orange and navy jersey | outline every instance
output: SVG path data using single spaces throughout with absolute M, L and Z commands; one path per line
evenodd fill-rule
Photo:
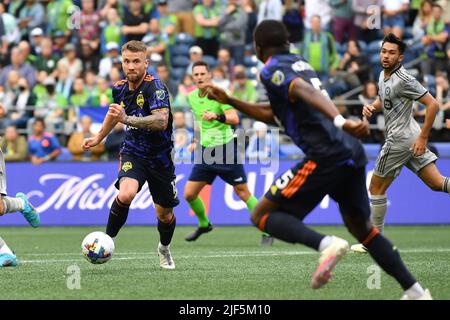
M 364 166 L 367 162 L 364 150 L 360 141 L 354 138 L 345 132 L 336 128 L 331 120 L 312 106 L 303 101 L 291 101 L 289 94 L 295 79 L 300 78 L 314 86 L 318 90 L 327 95 L 326 91 L 321 88 L 321 83 L 317 75 L 310 65 L 299 55 L 286 53 L 272 56 L 267 62 L 261 73 L 261 80 L 267 91 L 273 113 L 278 124 L 293 141 L 305 153 L 306 159 L 310 159 L 320 164 L 331 165 L 339 164 L 350 160 L 358 166 Z
M 125 139 L 122 145 L 121 153 L 135 156 L 148 161 L 150 167 L 168 167 L 172 165 L 172 161 L 170 155 L 173 147 L 172 136 L 172 115 L 170 111 L 169 93 L 167 89 L 160 79 L 150 75 L 146 75 L 144 80 L 138 88 L 134 90 L 129 90 L 129 85 L 127 80 L 118 81 L 113 88 L 113 98 L 115 103 L 119 104 L 125 108 L 125 112 L 128 116 L 143 117 L 151 115 L 155 110 L 165 108 L 169 109 L 169 121 L 166 130 L 162 131 L 151 131 L 139 128 L 127 127 Z

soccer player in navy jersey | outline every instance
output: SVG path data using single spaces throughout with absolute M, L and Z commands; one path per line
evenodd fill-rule
M 255 49 L 259 60 L 265 63 L 260 78 L 268 93 L 270 104 L 258 104 L 248 103 L 228 96 L 222 89 L 208 85 L 209 97 L 231 105 L 242 112 L 258 120 L 279 125 L 305 153 L 304 160 L 280 176 L 254 208 L 252 215 L 252 221 L 260 230 L 286 242 L 303 244 L 320 252 L 319 265 L 312 278 L 311 286 L 315 289 L 320 288 L 328 282 L 335 266 L 349 250 L 348 242 L 335 236 L 325 236 L 307 227 L 302 221 L 327 194 L 338 203 L 345 224 L 352 235 L 367 247 L 370 254 L 383 269 L 397 280 L 405 291 L 404 299 L 432 299 L 429 291 L 422 288 L 403 263 L 396 247 L 373 227 L 370 221 L 370 210 L 366 182 L 365 167 L 367 160 L 362 144 L 352 136 L 361 137 L 369 134 L 368 121 L 354 121 L 343 118 L 324 90 L 321 89 L 321 83 L 311 66 L 300 56 L 289 53 L 288 33 L 283 23 L 273 20 L 264 20 L 255 30 Z
M 160 267 L 164 269 L 174 269 L 175 265 L 170 250 L 170 243 L 175 229 L 176 221 L 173 208 L 179 204 L 175 182 L 176 178 L 171 155 L 173 146 L 172 137 L 172 115 L 170 111 L 169 94 L 166 88 L 159 79 L 146 73 L 148 62 L 146 58 L 146 45 L 139 41 L 129 41 L 122 48 L 122 66 L 127 78 L 118 82 L 114 85 L 113 92 L 114 103 L 110 105 L 101 129 L 97 135 L 84 141 L 83 148 L 88 150 L 102 141 L 120 121 L 127 126 L 126 136 L 120 151 L 120 169 L 116 186 L 119 190 L 119 194 L 111 206 L 106 233 L 114 239 L 127 220 L 130 204 L 146 181 L 152 195 L 158 221 L 158 230 L 160 234 L 160 242 L 157 250 L 160 260 Z

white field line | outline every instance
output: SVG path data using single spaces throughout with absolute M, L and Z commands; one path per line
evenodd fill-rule
M 318 253 L 313 251 L 298 251 L 264 252 L 256 252 L 229 252 L 224 254 L 186 255 L 176 255 L 175 259 L 210 258 L 226 258 L 253 257 L 276 256 L 285 256 L 308 255 L 318 255 Z M 146 253 L 130 252 L 128 253 L 116 253 L 113 259 L 116 260 L 147 260 L 149 257 L 156 256 L 156 253 Z M 400 250 L 401 253 L 450 253 L 450 248 L 439 248 L 435 249 L 410 249 Z M 79 261 L 74 259 L 56 259 L 34 260 L 20 260 L 19 256 L 19 262 L 23 264 L 40 263 L 51 263 L 72 262 Z M 24 254 L 21 256 L 56 256 L 53 254 Z M 76 256 L 82 257 L 81 252 L 80 254 L 70 253 L 61 253 L 55 255 Z M 119 257 L 123 255 L 126 257 Z M 130 255 L 134 255 L 131 258 Z

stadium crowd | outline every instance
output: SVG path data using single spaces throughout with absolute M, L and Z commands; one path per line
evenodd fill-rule
M 170 93 L 174 117 L 175 158 L 190 159 L 189 147 L 195 130 L 187 96 L 194 88 L 190 68 L 195 61 L 204 60 L 211 66 L 213 82 L 238 98 L 254 102 L 266 101 L 267 97 L 258 80 L 258 73 L 262 66 L 254 56 L 252 30 L 263 19 L 276 19 L 284 22 L 290 32 L 291 50 L 303 55 L 317 72 L 322 84 L 346 117 L 361 117 L 362 106 L 376 99 L 379 71 L 379 51 L 383 34 L 393 32 L 408 43 L 403 65 L 440 101 L 441 109 L 433 127 L 431 141 L 450 142 L 450 89 L 448 76 L 450 72 L 450 4 L 445 0 L 237 0 L 72 0 L 5 0 L 0 3 L 0 101 L 5 107 L 6 114 L 0 121 L 0 130 L 5 136 L 1 145 L 7 161 L 30 161 L 35 164 L 53 160 L 101 160 L 116 159 L 125 131 L 120 124 L 101 146 L 87 153 L 81 149 L 81 142 L 96 130 L 112 100 L 112 85 L 122 78 L 120 47 L 129 40 L 142 40 L 148 47 L 149 73 L 158 75 L 166 85 Z M 242 116 L 240 127 L 253 130 L 254 134 L 248 139 L 247 157 L 273 157 L 273 150 L 280 150 L 281 156 L 290 156 L 278 146 L 289 144 L 288 138 L 274 139 L 267 131 L 267 126 Z M 365 142 L 382 143 L 384 124 L 381 116 L 371 118 L 372 134 Z M 421 122 L 426 110 L 417 104 L 414 116 Z

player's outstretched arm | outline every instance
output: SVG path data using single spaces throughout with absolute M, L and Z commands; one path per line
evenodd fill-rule
M 230 96 L 223 90 L 213 85 L 207 84 L 209 85 L 204 86 L 208 93 L 208 98 L 215 100 L 223 104 L 228 104 L 232 106 L 236 109 L 257 120 L 271 124 L 276 124 L 272 110 L 270 104 L 263 104 L 251 103 L 240 100 Z
M 335 126 L 344 130 L 356 137 L 361 138 L 367 136 L 369 133 L 369 125 L 367 121 L 356 121 L 345 119 L 340 114 L 333 102 L 320 91 L 314 88 L 312 85 L 300 78 L 296 78 L 290 86 L 289 97 L 292 101 L 300 100 L 305 102 L 321 112 L 334 122 Z
M 365 118 L 368 119 L 373 115 L 373 112 L 378 111 L 378 112 L 381 111 L 381 101 L 379 97 L 377 97 L 377 99 L 371 104 L 365 105 L 364 104 L 362 113 Z
M 429 134 L 435 120 L 436 114 L 439 109 L 439 104 L 433 96 L 429 93 L 428 93 L 419 100 L 420 103 L 426 106 L 426 113 L 424 123 L 420 134 L 417 138 L 415 142 L 412 147 L 414 156 L 419 156 L 424 154 L 428 142 Z
M 102 126 L 99 132 L 94 136 L 90 138 L 84 139 L 83 144 L 82 146 L 83 150 L 88 150 L 98 145 L 112 130 L 117 124 L 119 122 L 115 116 L 110 113 L 111 109 L 111 106 L 115 105 L 115 108 L 119 108 L 123 110 L 123 107 L 117 104 L 111 104 L 107 114 L 104 119 Z

